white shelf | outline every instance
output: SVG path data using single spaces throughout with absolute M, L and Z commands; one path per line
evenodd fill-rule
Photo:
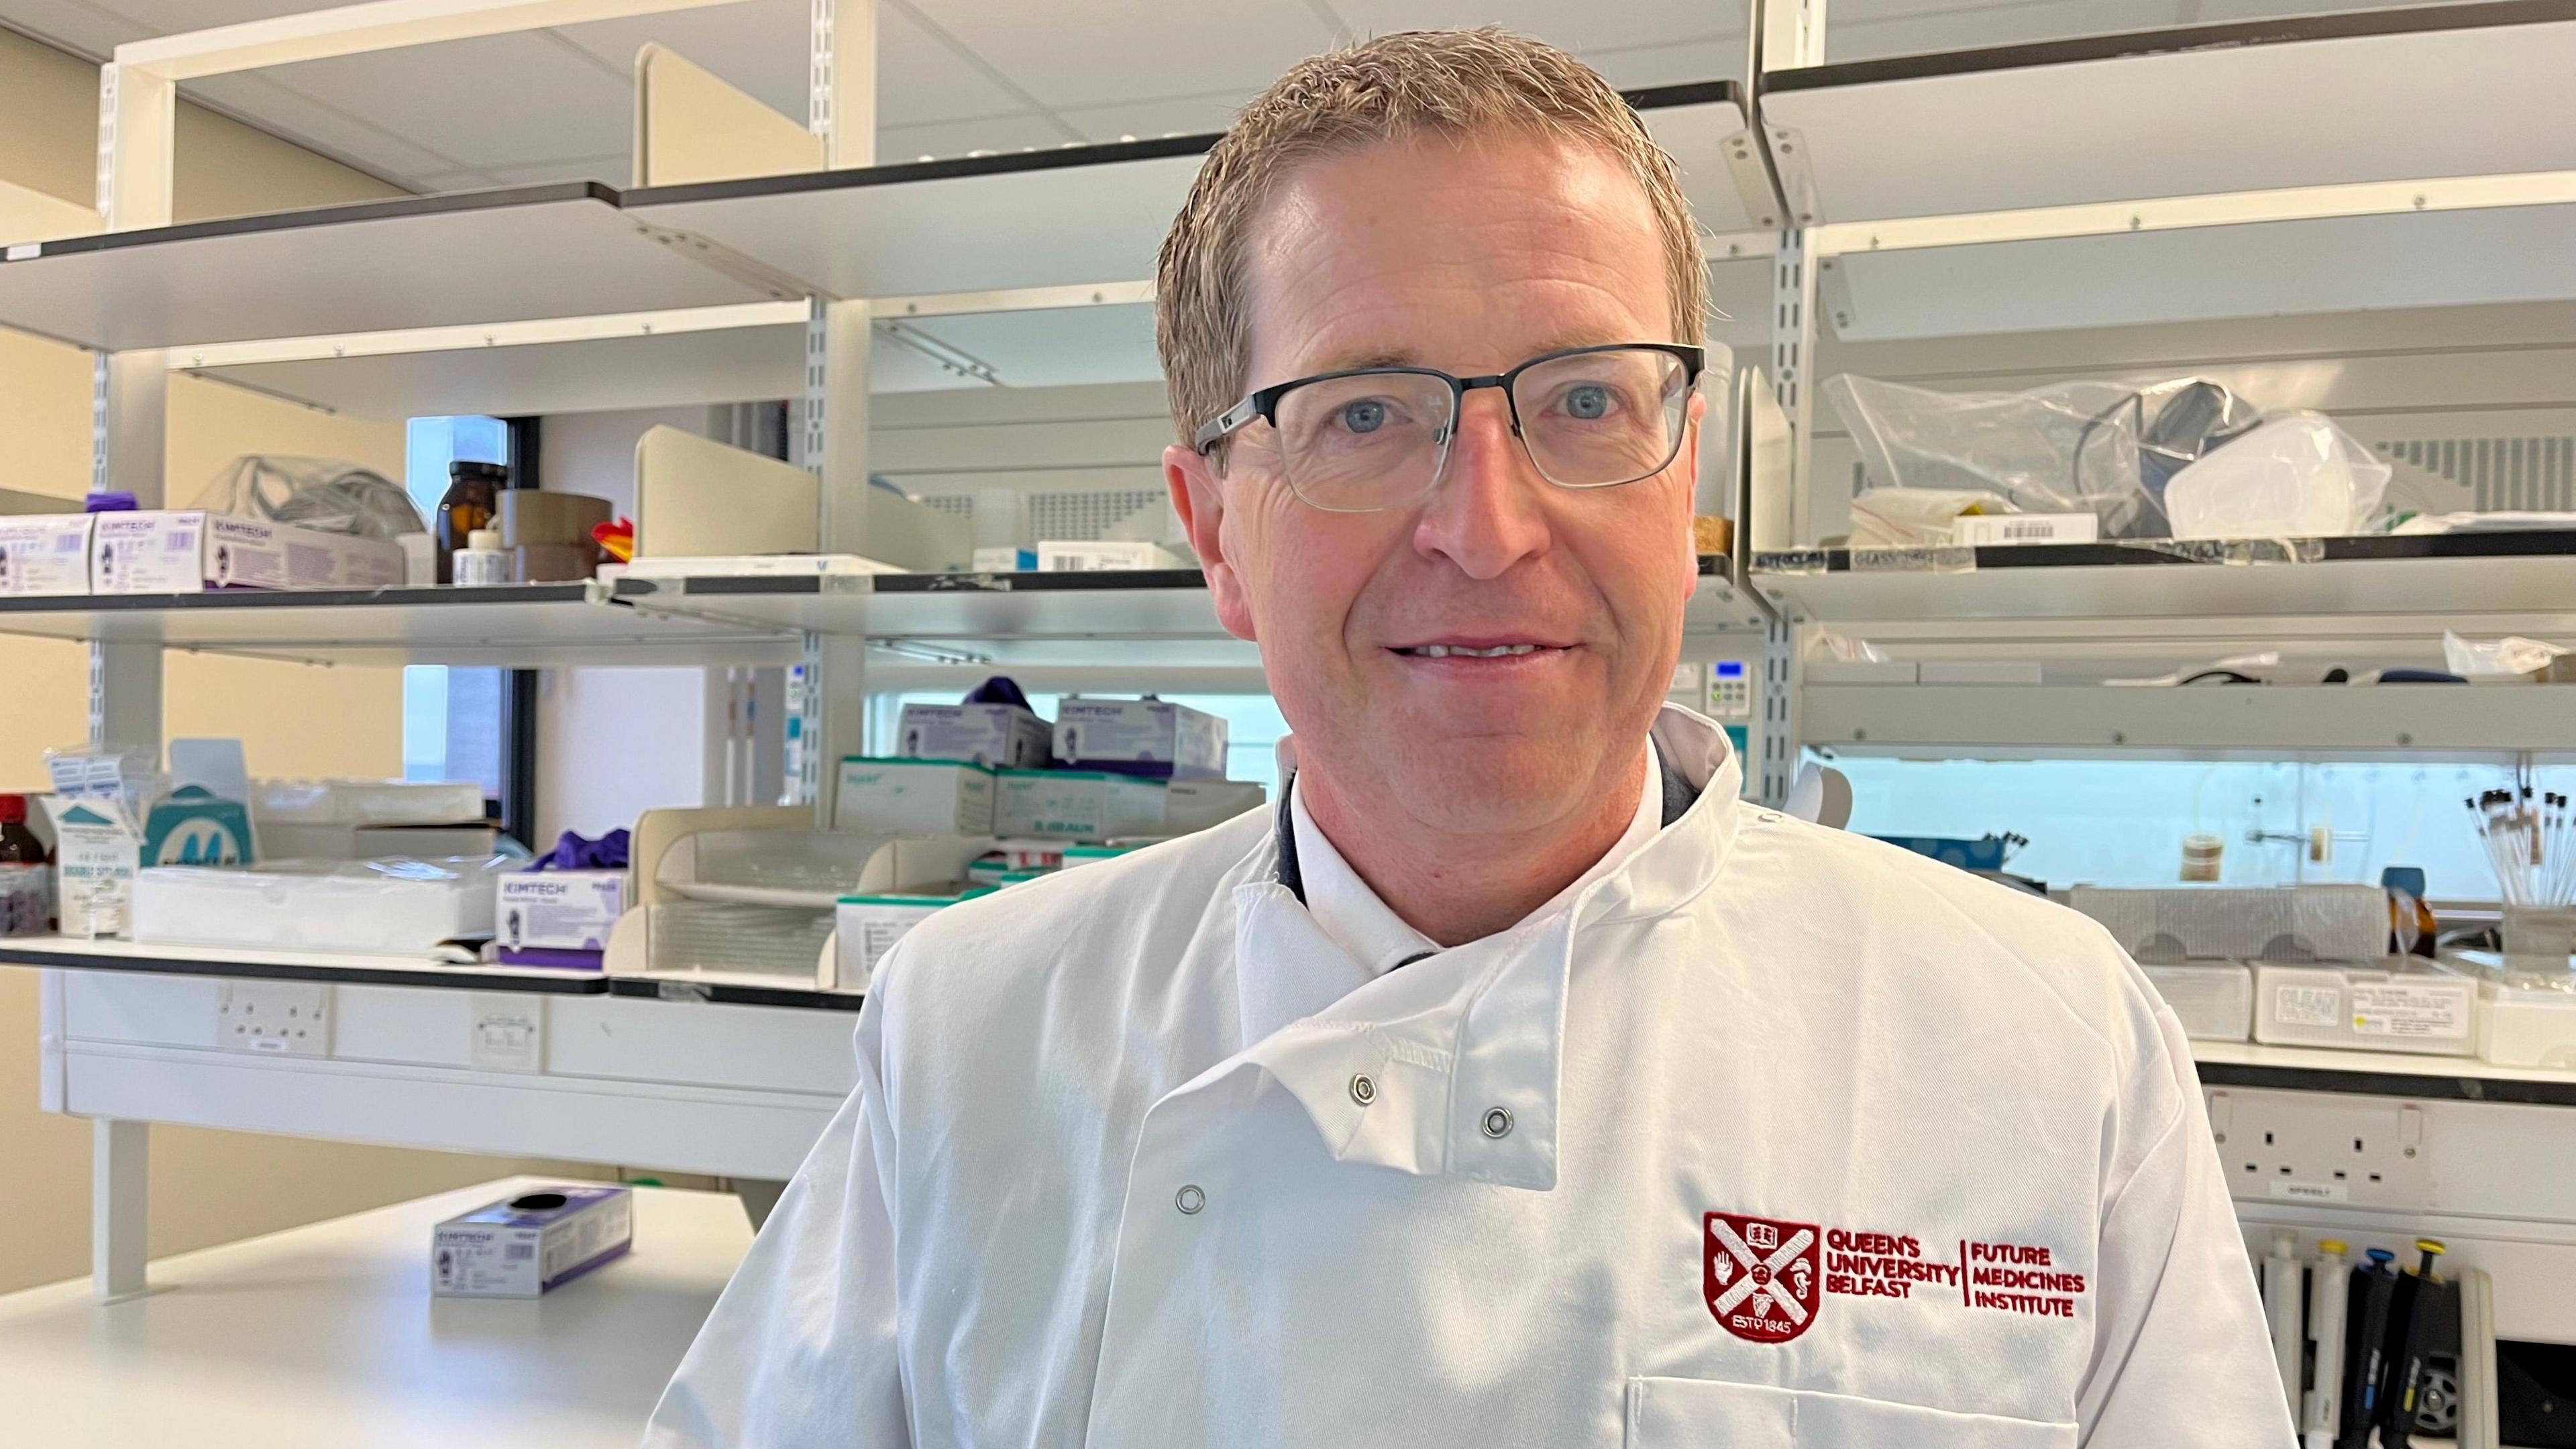
M 645 612 L 674 614 L 758 628 L 866 637 L 933 656 L 944 650 L 976 655 L 983 662 L 1030 665 L 1101 664 L 1103 643 L 1118 644 L 1115 663 L 1172 667 L 1258 667 L 1257 648 L 1226 633 L 1196 570 L 1081 573 L 921 574 L 619 580 L 616 596 Z M 1703 559 L 1699 589 L 1687 609 L 1687 634 L 1761 633 L 1766 623 L 1761 605 L 1730 583 L 1721 560 Z
M 517 991 L 564 995 L 604 995 L 611 989 L 602 973 L 488 965 L 466 966 L 440 964 L 427 958 L 356 953 L 207 947 L 57 936 L 0 938 L 0 965 L 246 979 L 281 979 L 349 984 L 485 991 Z
M 2566 76 L 2576 72 L 2576 17 L 2552 0 L 2504 0 L 2215 25 L 1813 67 L 1766 74 L 1759 106 L 1766 126 L 1794 133 L 1780 162 L 1794 194 L 1804 169 L 1822 222 L 1873 220 L 2292 187 L 2576 169 L 2576 129 L 2566 125 Z
M 2387 309 L 2576 299 L 2576 271 L 2564 263 L 2576 250 L 2576 205 L 2530 205 L 2258 222 L 1950 245 L 1847 251 L 1818 264 L 1820 321 L 1845 341 L 1873 341 Z
M 2203 1084 L 2356 1092 L 2365 1094 L 2576 1106 L 2576 1071 L 2494 1065 L 2474 1058 L 2275 1046 L 2249 1042 L 2194 1041 L 2190 1044 Z
M 1202 135 L 638 190 L 624 196 L 625 211 L 653 225 L 698 237 L 835 298 L 896 297 L 1129 282 L 1151 276 L 1160 243 L 1216 137 Z M 1777 219 L 1759 148 L 1748 144 L 1741 87 L 1724 81 L 1654 89 L 1631 97 L 1681 167 L 1701 224 L 1720 235 L 1770 229 Z
M 1832 623 L 1953 621 L 2108 620 L 2213 621 L 2289 617 L 2427 615 L 2464 619 L 2480 615 L 2552 616 L 2576 620 L 2576 533 L 2485 533 L 2422 537 L 2365 537 L 2293 541 L 2289 546 L 2311 562 L 2252 562 L 2283 547 L 2260 543 L 2208 545 L 2166 541 L 1911 551 L 1815 550 L 1758 556 L 1753 584 L 1796 616 Z
M 613 664 L 648 666 L 788 663 L 802 656 L 796 639 L 774 630 L 633 609 L 594 596 L 594 585 L 570 583 L 460 588 L 216 592 L 170 595 L 0 598 L 0 633 L 83 641 L 154 642 L 166 647 L 310 662 L 380 665 L 427 663 L 534 668 Z
M 800 396 L 805 384 L 805 327 L 800 307 L 793 318 L 727 326 L 658 327 L 618 336 L 526 341 L 460 341 L 435 349 L 390 351 L 379 348 L 289 359 L 195 363 L 184 350 L 172 360 L 191 373 L 344 414 L 381 418 L 471 414 L 513 416 L 770 400 Z M 1144 303 L 879 319 L 869 385 L 877 394 L 988 386 L 1037 387 L 1160 380 L 1151 306 Z M 750 310 L 776 312 L 774 303 Z
M 2576 686 L 2310 685 L 2155 687 L 1855 684 L 1805 684 L 1799 695 L 1799 731 L 1805 744 L 1838 755 L 1930 755 L 1980 758 L 2127 757 L 2283 759 L 2331 755 L 2486 760 L 2529 752 L 2576 759 Z
M 695 244 L 674 245 L 618 209 L 616 192 L 593 183 L 564 183 L 343 205 L 8 247 L 0 266 L 0 324 L 88 347 L 118 350 L 677 309 L 787 299 L 798 293 Z

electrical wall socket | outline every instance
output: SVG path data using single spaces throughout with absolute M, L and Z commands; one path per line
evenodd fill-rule
M 241 981 L 224 982 L 219 1000 L 216 1045 L 223 1050 L 302 1057 L 327 1057 L 330 1050 L 331 986 L 325 983 Z
M 469 1040 L 469 1065 L 477 1070 L 531 1073 L 542 1072 L 546 998 L 540 994 L 517 992 L 470 993 L 471 1033 Z
M 2430 1206 L 2430 1161 L 2424 1140 L 2425 1112 L 2416 1103 L 2336 1094 L 2223 1088 L 2207 1093 L 2211 1128 L 2232 1197 L 2249 1200 L 2324 1203 L 2420 1210 Z

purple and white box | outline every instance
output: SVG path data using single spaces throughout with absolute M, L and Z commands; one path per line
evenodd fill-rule
M 432 1284 L 435 1296 L 535 1298 L 629 1252 L 632 1241 L 632 1193 L 624 1186 L 559 1186 L 530 1192 L 439 1223 L 433 1235 Z
M 504 964 L 600 970 L 607 940 L 630 895 L 626 871 L 609 870 L 525 871 L 499 877 L 495 921 L 499 957 Z

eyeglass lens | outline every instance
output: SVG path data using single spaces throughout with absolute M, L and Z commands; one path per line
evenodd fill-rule
M 1314 507 L 1357 511 L 1402 506 L 1427 495 L 1439 480 L 1453 433 L 1456 396 L 1445 379 L 1413 373 L 1379 371 L 1298 386 L 1280 398 L 1275 417 L 1282 465 L 1295 492 Z M 1621 349 L 1568 355 L 1532 366 L 1514 378 L 1513 397 L 1528 454 L 1542 475 L 1558 486 L 1589 489 L 1631 482 L 1660 471 L 1676 455 L 1687 413 L 1687 370 L 1682 360 L 1658 351 Z

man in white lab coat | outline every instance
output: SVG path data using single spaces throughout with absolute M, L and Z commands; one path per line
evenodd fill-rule
M 1671 164 L 1598 76 L 1541 44 L 1480 32 L 1390 36 L 1303 64 L 1250 106 L 1208 159 L 1161 256 L 1160 339 L 1181 438 L 1165 467 L 1225 626 L 1258 644 L 1292 738 L 1280 809 L 939 913 L 888 958 L 859 1022 L 859 1086 L 784 1196 L 657 1410 L 651 1445 L 838 1446 L 1860 1446 L 2287 1445 L 2292 1429 L 2182 1035 L 2133 964 L 2084 918 L 1953 869 L 1739 802 L 1742 769 L 1716 726 L 1663 704 L 1695 575 L 1690 518 L 1702 413 L 1704 264 Z

